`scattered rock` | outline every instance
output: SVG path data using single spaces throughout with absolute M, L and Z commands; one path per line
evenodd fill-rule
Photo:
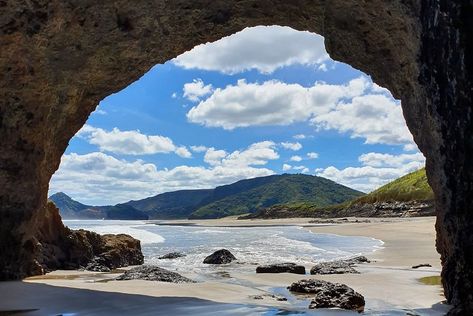
M 105 265 L 101 257 L 96 257 L 86 266 L 85 270 L 99 272 L 109 272 L 112 270 L 107 266 Z
M 221 250 L 216 251 L 212 254 L 208 256 L 204 259 L 203 263 L 208 264 L 226 264 L 231 262 L 237 258 L 228 250 L 224 249 L 219 249 Z
M 310 274 L 314 275 L 319 274 L 319 275 L 326 274 L 337 274 L 356 273 L 360 273 L 352 267 L 353 265 L 361 263 L 369 263 L 370 261 L 364 256 L 359 256 L 350 259 L 344 260 L 340 260 L 329 262 L 325 262 L 317 264 L 310 269 Z
M 327 281 L 311 279 L 306 279 L 291 284 L 288 289 L 293 292 L 308 294 L 315 294 L 315 296 L 312 300 L 309 306 L 310 309 L 321 308 L 333 308 L 333 307 L 362 312 L 364 310 L 365 302 L 364 297 L 360 294 L 356 292 L 351 288 L 343 284 L 327 282 Z
M 264 294 L 262 295 L 251 295 L 250 298 L 257 300 L 263 300 L 265 296 L 266 297 L 277 300 L 278 301 L 287 301 L 287 298 L 283 297 L 284 296 L 279 296 L 272 294 Z
M 138 267 L 133 268 L 127 271 L 123 274 L 118 277 L 117 280 L 140 280 L 157 281 L 175 283 L 194 283 L 194 281 L 187 278 L 175 272 L 170 271 L 156 266 L 143 265 Z
M 164 255 L 159 257 L 158 259 L 174 259 L 186 256 L 185 254 L 178 252 L 171 252 L 169 253 L 168 253 Z
M 432 265 L 427 263 L 422 263 L 424 264 L 420 264 L 412 266 L 412 269 L 416 269 L 422 267 L 432 267 Z
M 301 274 L 305 274 L 305 267 L 294 263 L 277 263 L 279 264 L 275 264 L 259 266 L 256 269 L 256 273 L 288 273 Z

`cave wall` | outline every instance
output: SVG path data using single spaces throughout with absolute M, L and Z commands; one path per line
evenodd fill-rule
M 50 177 L 59 166 L 60 159 L 70 139 L 83 125 L 100 100 L 132 83 L 157 63 L 162 63 L 200 44 L 232 34 L 249 26 L 278 24 L 322 34 L 326 39 L 327 50 L 334 59 L 347 63 L 371 75 L 377 83 L 390 89 L 395 97 L 401 99 L 404 115 L 416 142 L 427 159 L 427 174 L 435 193 L 439 214 L 437 225 L 439 236 L 437 244 L 444 266 L 444 284 L 448 300 L 471 310 L 471 294 L 460 295 L 456 289 L 461 275 L 466 275 L 469 282 L 462 289 L 471 291 L 472 248 L 471 211 L 473 168 L 470 163 L 472 150 L 471 87 L 471 40 L 472 1 L 396 0 L 349 1 L 267 0 L 124 1 L 60 0 L 0 0 L 0 126 L 0 279 L 19 278 L 36 273 L 31 264 L 38 255 L 29 245 L 37 234 L 35 221 L 45 206 Z

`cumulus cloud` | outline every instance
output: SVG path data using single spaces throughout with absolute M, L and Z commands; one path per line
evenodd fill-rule
M 137 130 L 127 131 L 122 131 L 117 128 L 113 128 L 110 132 L 100 128 L 93 127 L 89 125 L 86 125 L 75 135 L 86 140 L 91 144 L 98 146 L 101 151 L 114 152 L 112 153 L 131 155 L 145 155 L 161 153 L 168 153 L 173 152 L 184 158 L 191 158 L 191 153 L 183 146 L 176 146 L 170 138 L 158 135 L 146 135 L 141 133 Z
M 200 145 L 198 146 L 190 146 L 191 150 L 197 153 L 199 153 L 207 151 L 208 148 L 206 146 Z
M 239 80 L 236 85 L 229 85 L 224 88 L 218 88 L 209 97 L 190 109 L 187 115 L 188 121 L 211 127 L 219 127 L 229 130 L 248 126 L 289 125 L 294 123 L 310 121 L 317 130 L 335 130 L 341 133 L 346 133 L 353 137 L 364 138 L 366 143 L 373 144 L 377 143 L 397 145 L 413 145 L 413 139 L 405 123 L 400 105 L 392 97 L 382 93 L 366 77 L 360 77 L 340 85 L 329 84 L 322 82 L 316 82 L 312 87 L 304 87 L 298 84 L 289 84 L 273 80 L 260 83 L 248 83 L 244 80 Z
M 227 156 L 228 154 L 226 151 L 222 150 L 216 150 L 215 148 L 211 147 L 212 148 L 208 148 L 206 152 L 204 157 L 204 161 L 212 166 L 221 164 L 221 160 Z
M 291 157 L 290 160 L 293 161 L 298 162 L 302 161 L 302 157 L 298 156 L 299 155 L 295 155 Z
M 189 100 L 195 102 L 199 101 L 202 97 L 211 93 L 213 89 L 212 85 L 211 84 L 205 85 L 201 78 L 197 78 L 199 79 L 194 79 L 193 82 L 187 83 L 184 84 L 183 89 L 183 96 Z
M 300 150 L 302 147 L 302 145 L 298 142 L 293 143 L 289 142 L 283 142 L 280 144 L 283 148 L 291 150 L 296 151 Z
M 288 164 L 283 164 L 282 169 L 283 171 L 287 171 L 292 169 L 292 166 Z
M 154 164 L 145 162 L 141 160 L 129 161 L 118 159 L 101 152 L 93 152 L 83 155 L 73 153 L 64 155 L 61 160 L 60 168 L 54 175 L 50 184 L 50 194 L 62 191 L 84 203 L 95 205 L 108 204 L 113 204 L 133 199 L 139 199 L 159 193 L 183 189 L 211 188 L 217 186 L 235 182 L 242 179 L 264 176 L 274 174 L 272 170 L 265 168 L 257 168 L 241 164 L 219 164 L 211 167 L 195 166 L 180 166 L 170 169 L 159 170 Z
M 172 60 L 175 64 L 187 69 L 196 68 L 211 71 L 217 71 L 229 74 L 234 74 L 248 70 L 255 69 L 262 73 L 271 73 L 281 67 L 297 64 L 310 65 L 319 65 L 330 58 L 325 49 L 323 36 L 303 31 L 297 31 L 288 27 L 276 26 L 256 26 L 258 27 L 247 28 L 237 33 L 212 43 L 202 44 Z
M 319 154 L 315 152 L 311 152 L 307 153 L 308 160 L 309 159 L 317 159 L 319 156 Z
M 310 170 L 306 167 L 301 165 L 302 166 L 294 166 L 293 168 L 294 170 L 298 170 L 302 173 L 308 173 L 309 171 Z
M 333 166 L 325 168 L 316 169 L 316 175 L 327 178 L 350 187 L 366 192 L 369 192 L 389 182 L 406 174 L 422 168 L 425 164 L 425 157 L 420 153 L 394 155 L 378 153 L 368 153 L 360 156 L 358 160 L 362 163 L 362 167 L 348 167 L 343 169 L 339 169 Z

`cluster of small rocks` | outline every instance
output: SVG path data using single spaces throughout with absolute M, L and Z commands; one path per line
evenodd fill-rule
M 356 264 L 365 263 L 371 262 L 364 256 L 359 256 L 350 259 L 344 260 L 340 260 L 328 262 L 323 262 L 315 265 L 310 269 L 310 274 L 314 275 L 335 274 L 358 273 L 360 273 L 352 267 Z

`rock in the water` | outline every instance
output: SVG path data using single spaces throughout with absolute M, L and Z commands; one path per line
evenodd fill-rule
M 294 263 L 277 263 L 279 264 L 275 264 L 259 266 L 256 269 L 256 273 L 288 273 L 301 274 L 305 274 L 305 267 Z
M 208 256 L 204 259 L 203 263 L 208 264 L 226 264 L 231 262 L 237 258 L 229 251 L 225 249 L 221 249 L 217 251 L 216 251 L 212 254 Z
M 344 260 L 340 260 L 329 262 L 325 262 L 317 264 L 311 268 L 310 272 L 312 275 L 321 274 L 337 274 L 356 273 L 360 273 L 352 267 L 353 265 L 361 263 L 369 263 L 370 261 L 364 256 L 359 256 L 350 259 Z
M 123 274 L 118 277 L 117 280 L 140 280 L 157 281 L 175 283 L 194 283 L 194 281 L 187 278 L 175 272 L 170 271 L 156 266 L 143 265 L 138 267 L 133 268 L 127 271 Z
M 185 254 L 178 252 L 171 252 L 159 257 L 158 259 L 174 259 L 178 258 L 186 256 L 185 255 Z
M 424 264 L 420 264 L 412 266 L 413 269 L 416 269 L 422 267 L 432 267 L 432 265 L 427 263 L 422 263 Z
M 327 282 L 327 281 L 311 279 L 304 280 L 301 280 L 292 284 L 288 288 L 290 291 L 299 293 L 310 294 L 314 294 L 315 296 L 312 300 L 309 306 L 310 309 L 321 308 L 338 308 L 358 311 L 360 312 L 364 310 L 365 302 L 364 297 L 360 294 L 356 292 L 351 288 L 343 284 Z

